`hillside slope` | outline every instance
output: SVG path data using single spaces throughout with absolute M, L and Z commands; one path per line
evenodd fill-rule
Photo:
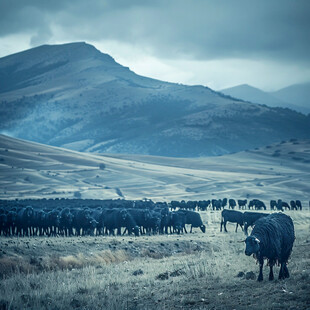
M 279 90 L 271 93 L 272 95 L 280 100 L 284 100 L 284 101 L 293 103 L 294 104 L 299 107 L 304 113 L 310 113 L 310 83 L 304 83 L 302 84 L 297 84 L 286 87 Z
M 148 198 L 161 201 L 168 201 L 176 199 L 196 200 L 227 197 L 236 199 L 246 198 L 275 199 L 299 199 L 308 205 L 310 186 L 310 140 L 301 141 L 295 140 L 272 145 L 255 150 L 217 157 L 195 158 L 173 158 L 142 155 L 99 155 L 79 152 L 53 147 L 0 135 L 0 199 L 27 198 L 54 198 L 59 197 L 72 198 L 76 197 L 106 199 L 115 198 L 138 199 Z
M 0 79 L 5 82 L 0 84 L 0 132 L 16 137 L 56 146 L 61 146 L 75 150 L 93 152 L 129 153 L 187 157 L 225 154 L 259 146 L 288 138 L 306 138 L 310 136 L 310 118 L 290 110 L 266 107 L 229 98 L 206 87 L 200 86 L 189 86 L 164 82 L 140 76 L 115 62 L 113 58 L 96 50 L 93 46 L 83 43 L 72 43 L 62 45 L 42 46 L 0 59 Z

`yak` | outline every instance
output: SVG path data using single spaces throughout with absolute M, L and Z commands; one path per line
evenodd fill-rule
M 251 235 L 247 237 L 244 241 L 246 245 L 245 254 L 250 257 L 252 253 L 259 263 L 259 272 L 258 281 L 263 281 L 263 273 L 262 273 L 264 261 L 266 258 L 270 268 L 269 277 L 269 281 L 274 280 L 273 267 L 276 263 L 280 265 L 279 279 L 284 279 L 289 277 L 289 272 L 287 267 L 287 263 L 292 251 L 293 245 L 295 238 L 294 225 L 291 218 L 283 213 L 273 213 L 268 216 L 260 218 L 256 223 L 252 231 Z

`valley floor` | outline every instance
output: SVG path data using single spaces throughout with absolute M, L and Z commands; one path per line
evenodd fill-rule
M 2 278 L 0 285 L 0 309 L 250 309 L 310 309 L 310 210 L 286 212 L 293 218 L 296 232 L 296 240 L 288 267 L 292 277 L 283 281 L 268 281 L 268 267 L 264 268 L 264 282 L 257 282 L 258 266 L 253 258 L 244 255 L 244 243 L 237 242 L 244 239 L 242 231 L 234 232 L 235 227 L 232 223 L 227 225 L 229 233 L 219 233 L 220 212 L 207 211 L 201 213 L 203 220 L 208 226 L 205 234 L 197 230 L 193 234 L 156 236 L 87 237 L 59 238 L 38 237 L 26 238 L 0 237 L 0 274 Z M 276 266 L 275 273 L 280 270 Z

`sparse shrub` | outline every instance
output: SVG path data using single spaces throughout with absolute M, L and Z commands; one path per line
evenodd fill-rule
M 106 167 L 107 166 L 103 163 L 99 164 L 99 166 L 100 170 L 104 170 Z

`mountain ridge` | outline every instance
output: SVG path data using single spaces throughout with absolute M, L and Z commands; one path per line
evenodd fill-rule
M 255 147 L 288 138 L 307 138 L 310 131 L 309 119 L 293 111 L 267 107 L 230 98 L 209 88 L 200 85 L 190 86 L 166 82 L 137 75 L 128 68 L 119 64 L 110 56 L 102 53 L 87 43 L 72 43 L 63 45 L 51 46 L 47 45 L 9 56 L 0 59 L 0 77 L 6 76 L 7 85 L 0 90 L 0 131 L 15 137 L 52 145 L 70 147 L 79 151 L 121 153 L 134 153 L 183 157 L 219 155 Z
M 219 90 L 224 94 L 232 97 L 259 104 L 265 104 L 271 107 L 278 107 L 289 108 L 305 114 L 310 113 L 310 104 L 307 99 L 310 95 L 310 83 L 304 83 L 300 84 L 295 84 L 281 89 L 276 91 L 270 92 L 266 92 L 260 89 L 250 85 L 246 84 L 242 84 L 232 87 Z M 298 89 L 301 94 L 300 96 L 298 93 Z

